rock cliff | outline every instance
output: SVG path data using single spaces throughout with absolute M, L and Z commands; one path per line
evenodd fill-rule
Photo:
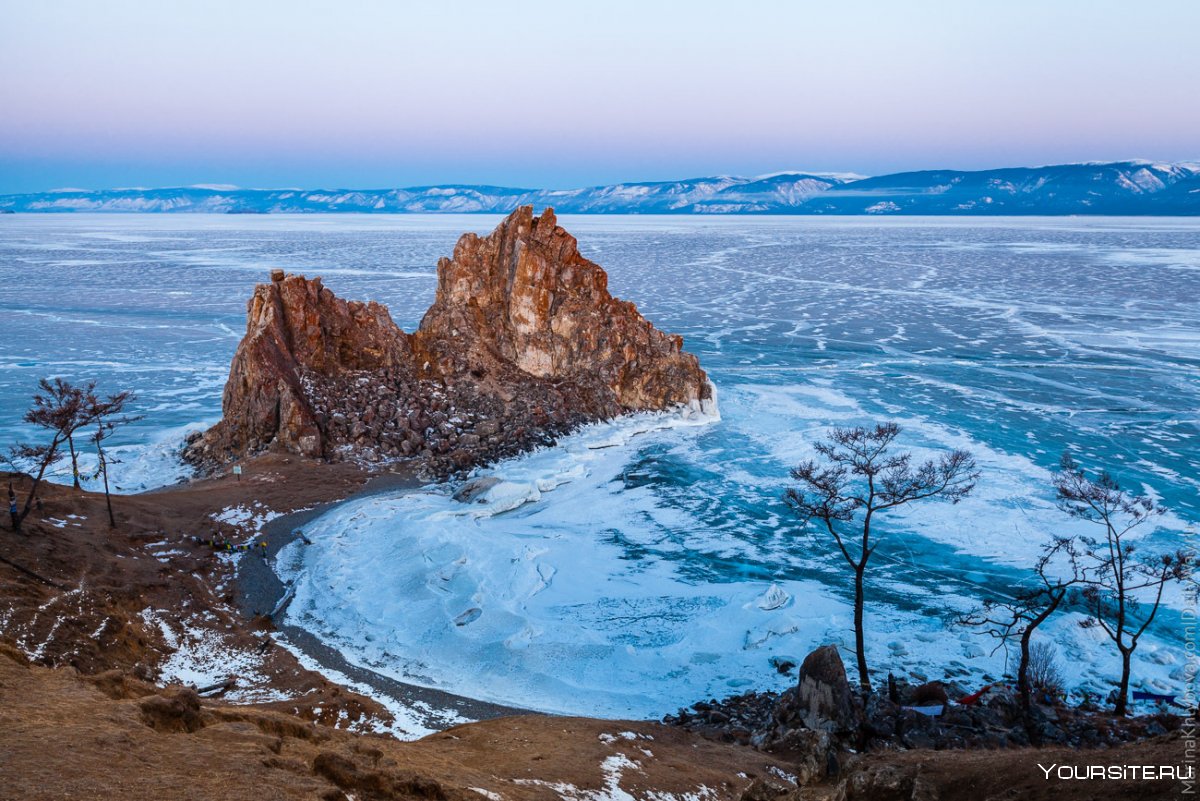
M 382 305 L 341 300 L 315 279 L 273 271 L 271 283 L 257 286 L 248 306 L 247 332 L 235 354 L 223 398 L 223 421 L 187 447 L 186 458 L 203 466 L 212 466 L 273 446 L 316 458 L 377 460 L 404 457 L 421 459 L 432 472 L 443 475 L 540 445 L 582 423 L 610 418 L 627 412 L 701 405 L 712 397 L 709 383 L 695 356 L 682 351 L 682 338 L 657 331 L 630 303 L 611 297 L 604 270 L 579 254 L 576 239 L 559 226 L 551 209 L 536 218 L 529 206 L 517 209 L 487 237 L 461 236 L 452 258 L 439 260 L 436 299 L 414 334 L 402 332 Z

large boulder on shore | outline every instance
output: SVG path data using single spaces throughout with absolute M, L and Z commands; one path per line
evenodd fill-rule
M 444 475 L 544 444 L 580 424 L 632 412 L 687 406 L 699 409 L 712 399 L 711 387 L 695 356 L 684 351 L 682 339 L 659 331 L 631 304 L 609 294 L 605 270 L 580 255 L 575 238 L 559 226 L 551 208 L 538 217 L 529 205 L 512 212 L 489 236 L 463 235 L 449 258 L 439 261 L 437 293 L 418 330 L 410 335 L 396 326 L 384 305 L 341 300 L 318 279 L 273 271 L 270 283 L 258 285 L 249 303 L 246 334 L 236 351 L 223 398 L 223 420 L 188 446 L 184 457 L 203 467 L 213 467 L 272 446 L 311 457 L 372 461 L 406 457 L 420 460 L 435 474 Z
M 799 713 L 805 725 L 811 729 L 828 731 L 834 733 L 848 733 L 857 729 L 859 722 L 857 707 L 838 649 L 832 645 L 825 645 L 815 650 L 806 657 L 801 666 L 796 694 L 796 702 Z

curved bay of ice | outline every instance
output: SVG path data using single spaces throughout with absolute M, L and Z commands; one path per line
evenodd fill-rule
M 1072 526 L 1054 506 L 1047 479 L 1065 447 L 1088 465 L 1108 465 L 1128 487 L 1155 494 L 1173 513 L 1145 535 L 1145 547 L 1175 547 L 1200 513 L 1195 466 L 1200 418 L 1200 221 L 1139 219 L 889 219 L 566 217 L 561 223 L 580 238 L 582 252 L 607 268 L 614 294 L 632 300 L 661 329 L 682 334 L 720 389 L 721 419 L 700 424 L 653 416 L 590 428 L 554 447 L 487 470 L 502 479 L 483 504 L 463 506 L 439 491 L 366 499 L 337 508 L 313 525 L 310 548 L 289 548 L 279 566 L 298 583 L 291 615 L 356 661 L 410 680 L 538 709 L 618 716 L 658 715 L 703 697 L 792 683 L 770 667 L 771 656 L 798 658 L 823 641 L 851 642 L 846 570 L 827 542 L 802 530 L 780 500 L 788 471 L 828 426 L 897 418 L 905 427 L 903 446 L 922 452 L 961 446 L 976 452 L 985 473 L 973 498 L 957 506 L 927 505 L 890 518 L 870 576 L 869 657 L 881 672 L 955 673 L 971 684 L 1005 670 L 991 640 L 951 625 L 956 613 L 1024 583 L 1040 541 Z M 273 267 L 322 275 L 341 296 L 384 301 L 402 327 L 413 329 L 433 296 L 436 263 L 463 230 L 490 231 L 494 216 L 8 216 L 0 227 L 0 314 L 0 435 L 28 435 L 16 421 L 40 375 L 101 379 L 102 388 L 135 390 L 147 419 L 122 434 L 122 485 L 130 489 L 168 482 L 182 473 L 171 455 L 185 430 L 218 417 L 221 388 L 242 329 L 249 284 Z M 1176 592 L 1138 652 L 1134 684 L 1165 693 L 1183 689 L 1182 597 Z M 1098 687 L 1120 668 L 1110 646 L 1065 614 L 1051 628 L 1070 682 Z
M 784 689 L 796 680 L 770 669 L 775 657 L 796 663 L 816 644 L 833 642 L 853 648 L 847 574 L 824 540 L 802 531 L 779 500 L 785 481 L 753 475 L 752 456 L 734 456 L 721 442 L 749 440 L 782 466 L 812 455 L 807 437 L 829 422 L 860 420 L 864 412 L 849 398 L 821 381 L 782 391 L 748 385 L 721 396 L 722 419 L 644 414 L 586 428 L 557 445 L 479 472 L 498 481 L 469 504 L 454 500 L 447 487 L 358 499 L 341 505 L 304 528 L 309 544 L 297 539 L 280 554 L 276 569 L 296 587 L 287 621 L 309 629 L 356 663 L 401 680 L 540 711 L 622 718 L 659 717 L 697 700 L 761 688 Z M 934 423 L 902 419 L 910 428 L 909 445 L 919 453 L 963 446 L 974 448 L 988 479 L 973 498 L 957 505 L 931 505 L 891 520 L 892 535 L 878 554 L 870 577 L 869 650 L 874 668 L 975 683 L 992 680 L 1005 672 L 1004 656 L 991 654 L 992 642 L 949 622 L 995 590 L 1012 591 L 1048 533 L 1087 529 L 1064 521 L 1050 502 L 1035 496 L 1050 473 L 1021 458 L 996 452 Z M 1065 614 L 1045 630 L 1056 640 L 1071 684 L 1097 689 L 1118 670 L 1097 630 L 1080 628 L 1078 614 Z M 1139 678 L 1148 687 L 1169 690 L 1184 670 L 1183 651 L 1153 637 L 1141 646 Z

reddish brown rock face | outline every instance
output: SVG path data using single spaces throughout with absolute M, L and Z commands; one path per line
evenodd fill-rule
M 535 218 L 530 207 L 522 207 L 509 216 L 491 235 L 481 238 L 469 233 L 459 240 L 452 258 L 439 261 L 437 297 L 415 336 L 457 374 L 467 363 L 510 366 L 537 378 L 578 383 L 614 414 L 632 410 L 659 409 L 708 397 L 707 380 L 695 357 L 682 352 L 682 339 L 659 332 L 629 303 L 610 296 L 604 270 L 578 253 L 577 240 L 557 224 L 552 209 Z
M 223 399 L 224 420 L 187 449 L 190 460 L 211 466 L 272 445 L 309 456 L 331 458 L 421 457 L 440 475 L 548 442 L 576 425 L 632 411 L 665 409 L 710 399 L 710 386 L 695 357 L 682 351 L 682 339 L 656 330 L 632 305 L 609 295 L 605 271 L 579 254 L 575 238 L 557 225 L 552 209 L 534 218 L 531 206 L 517 209 L 488 236 L 463 235 L 451 258 L 439 261 L 437 298 L 412 336 L 397 328 L 383 305 L 340 300 L 316 280 L 274 272 L 270 284 L 258 285 L 248 307 L 247 332 L 235 355 Z

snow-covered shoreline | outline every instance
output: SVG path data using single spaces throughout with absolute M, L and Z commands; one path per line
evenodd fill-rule
M 341 653 L 351 663 L 404 682 L 545 712 L 619 718 L 656 718 L 703 698 L 721 697 L 752 689 L 784 689 L 796 680 L 771 669 L 772 660 L 796 663 L 815 646 L 832 641 L 846 649 L 852 643 L 851 610 L 835 575 L 823 579 L 693 574 L 700 560 L 653 532 L 646 520 L 690 529 L 684 510 L 671 508 L 638 478 L 646 460 L 692 446 L 705 430 L 702 419 L 667 424 L 635 417 L 585 428 L 554 446 L 496 465 L 476 476 L 492 479 L 471 503 L 455 501 L 446 486 L 372 496 L 339 504 L 304 528 L 311 545 L 292 542 L 278 556 L 277 571 L 296 589 L 285 619 Z M 869 649 L 874 664 L 917 678 L 948 679 L 973 688 L 1002 677 L 1007 663 L 987 637 L 882 600 L 868 605 Z M 1045 632 L 1058 643 L 1068 684 L 1098 692 L 1117 669 L 1096 629 L 1083 629 L 1077 612 L 1055 617 Z M 1139 684 L 1170 693 L 1184 664 L 1169 643 L 1149 638 L 1138 655 Z M 945 585 L 935 603 L 948 610 L 968 608 L 979 601 L 969 582 Z M 719 538 L 704 540 L 712 559 L 727 547 Z M 726 572 L 739 560 L 731 549 Z

